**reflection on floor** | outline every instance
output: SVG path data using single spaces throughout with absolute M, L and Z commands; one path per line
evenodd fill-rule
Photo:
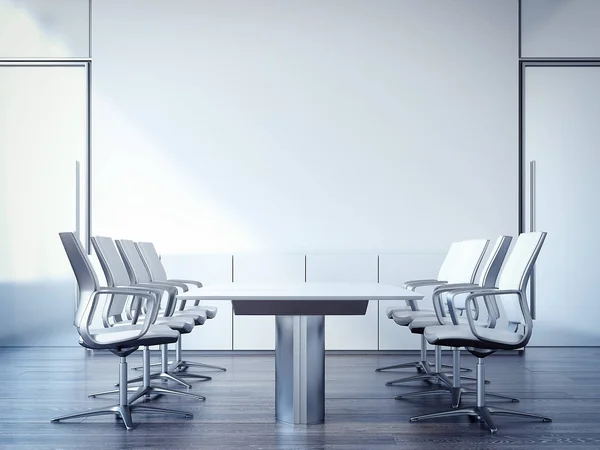
M 90 353 L 81 348 L 1 348 L 0 353 L 0 397 L 3 406 L 0 412 L 0 449 L 180 449 L 199 448 L 222 449 L 254 448 L 261 449 L 415 449 L 528 448 L 561 449 L 575 447 L 600 448 L 600 348 L 530 348 L 521 356 L 514 354 L 496 355 L 486 358 L 486 374 L 491 383 L 488 390 L 520 397 L 521 403 L 503 403 L 507 407 L 547 415 L 555 420 L 551 423 L 497 417 L 498 432 L 494 437 L 485 429 L 462 418 L 409 424 L 409 416 L 448 409 L 449 395 L 406 401 L 393 400 L 395 395 L 426 387 L 423 381 L 392 388 L 384 382 L 412 371 L 374 372 L 376 367 L 414 359 L 415 355 L 369 355 L 333 354 L 326 357 L 326 424 L 317 426 L 293 427 L 274 423 L 274 357 L 270 355 L 246 355 L 214 356 L 186 351 L 187 358 L 227 367 L 227 372 L 206 371 L 214 380 L 206 382 L 195 382 L 191 391 L 208 397 L 205 402 L 169 396 L 149 402 L 154 405 L 191 411 L 195 417 L 190 420 L 161 416 L 137 414 L 133 418 L 139 425 L 135 430 L 127 432 L 120 423 L 110 416 L 53 424 L 49 422 L 51 417 L 116 402 L 115 396 L 92 399 L 87 398 L 88 393 L 111 388 L 118 375 L 118 358 L 108 353 Z M 474 367 L 474 358 L 467 354 L 462 358 L 463 366 Z M 129 358 L 131 368 L 142 360 L 140 351 Z

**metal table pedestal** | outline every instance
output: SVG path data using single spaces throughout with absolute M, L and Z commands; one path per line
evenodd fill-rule
M 325 375 L 324 316 L 312 315 L 303 315 L 285 316 L 276 316 L 276 420 L 287 424 L 302 425 L 320 424 L 324 422 L 325 402 Z

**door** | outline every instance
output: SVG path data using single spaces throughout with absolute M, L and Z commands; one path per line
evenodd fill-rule
M 80 185 L 84 186 L 88 137 L 87 78 L 88 65 L 84 64 L 16 64 L 0 63 L 0 319 L 0 345 L 77 345 L 77 334 L 73 325 L 76 291 L 73 275 L 58 236 L 59 231 L 75 231 L 78 225 L 84 230 L 86 215 L 83 203 L 75 204 L 86 198 L 85 192 L 76 192 L 76 161 L 80 162 Z
M 556 66 L 529 65 L 524 70 L 524 167 L 527 171 L 524 185 L 526 189 L 524 201 L 526 217 L 525 229 L 529 230 L 534 218 L 534 229 L 549 232 L 535 268 L 535 308 L 536 316 L 532 338 L 529 345 L 552 346 L 594 346 L 600 344 L 600 328 L 597 323 L 597 297 L 598 261 L 600 253 L 600 103 L 600 66 L 572 65 Z

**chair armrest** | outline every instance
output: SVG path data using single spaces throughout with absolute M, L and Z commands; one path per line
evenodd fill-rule
M 135 288 L 132 284 L 125 286 L 119 286 L 99 288 L 96 292 L 106 295 L 127 295 L 134 296 L 141 292 L 148 292 L 152 289 Z M 139 317 L 140 309 L 137 309 L 137 316 L 134 316 L 133 309 L 137 307 L 138 302 L 134 299 L 130 305 L 129 309 L 125 310 L 127 318 L 135 324 Z M 102 316 L 103 325 L 107 328 L 111 326 L 108 316 L 108 312 L 110 308 L 110 300 L 105 306 Z M 157 290 L 158 299 L 162 298 L 162 291 L 159 295 Z M 154 317 L 153 323 L 156 319 Z
M 160 301 L 164 293 L 167 292 L 169 296 L 167 303 L 173 302 L 177 293 L 175 289 L 174 293 L 170 292 L 165 289 L 146 284 L 131 284 L 133 285 L 121 286 L 116 286 L 116 288 L 123 289 L 130 289 L 134 291 L 134 299 L 131 303 L 127 314 L 134 324 L 136 323 L 142 310 L 142 305 L 138 305 L 138 302 L 135 297 L 142 297 L 139 293 L 149 292 L 155 295 L 159 302 L 159 307 L 154 311 L 154 315 L 150 314 L 148 310 L 146 313 L 146 318 L 145 322 L 149 320 L 152 324 L 155 322 L 158 316 L 160 305 Z
M 162 298 L 162 293 L 166 292 L 168 294 L 168 298 L 166 304 L 164 308 L 165 311 L 164 316 L 171 316 L 175 310 L 175 306 L 177 299 L 177 295 L 179 292 L 176 286 L 172 285 L 172 284 L 160 281 L 144 283 L 137 283 L 131 286 L 138 287 L 143 287 L 154 288 L 158 289 L 162 291 L 161 296 Z
M 442 281 L 434 279 L 423 279 L 421 280 L 414 280 L 406 281 L 402 286 L 403 288 L 414 291 L 416 287 L 433 286 L 440 285 L 448 283 L 446 281 Z
M 463 294 L 467 294 L 484 290 L 489 290 L 494 288 L 484 287 L 474 284 L 469 287 L 460 288 L 452 289 L 449 296 L 446 300 L 447 307 L 451 318 L 454 325 L 458 325 L 459 323 L 456 313 L 457 308 L 454 304 L 454 297 Z M 476 313 L 478 317 L 480 311 L 476 305 Z M 441 306 L 441 298 L 440 300 L 440 308 Z M 467 286 L 470 284 L 466 284 Z
M 151 316 L 157 313 L 159 305 L 159 299 L 155 293 L 142 292 L 136 289 L 116 287 L 109 287 L 105 288 L 101 288 L 93 292 L 87 304 L 77 327 L 83 340 L 90 342 L 96 345 L 115 345 L 128 342 L 134 339 L 138 339 L 144 336 L 148 331 L 152 323 L 150 320 L 145 320 L 143 324 L 139 328 L 138 334 L 133 338 L 110 340 L 101 343 L 95 340 L 89 329 L 93 318 L 93 313 L 96 308 L 99 296 L 103 294 L 116 295 L 132 295 L 139 296 L 145 299 Z M 139 316 L 139 310 L 136 314 Z
M 203 287 L 202 283 L 198 281 L 194 280 L 178 279 L 170 279 L 166 281 L 173 282 L 188 284 L 191 284 L 197 287 Z
M 182 279 L 169 279 L 168 281 L 172 282 L 176 282 L 186 284 L 190 284 L 195 286 L 199 288 L 203 287 L 202 283 L 196 280 Z M 180 303 L 179 307 L 179 311 L 184 311 L 185 309 L 186 304 L 187 300 L 181 300 Z M 200 300 L 195 300 L 193 304 L 193 306 L 197 306 L 200 304 Z
M 185 283 L 181 281 L 175 280 L 162 280 L 158 281 L 153 281 L 153 283 L 158 283 L 167 284 L 173 286 L 182 290 L 182 292 L 186 292 L 189 290 L 189 286 Z
M 475 298 L 479 297 L 483 297 L 491 295 L 495 296 L 510 295 L 517 295 L 519 298 L 519 302 L 526 326 L 526 332 L 524 333 L 524 337 L 518 344 L 511 344 L 516 348 L 520 348 L 529 338 L 532 326 L 532 320 L 529 312 L 524 293 L 520 290 L 507 290 L 491 289 L 487 288 L 480 291 L 469 294 L 465 300 L 465 304 L 469 326 L 474 336 L 481 341 L 496 344 L 506 344 L 506 342 L 484 337 L 480 335 L 477 331 L 471 311 L 468 304 L 474 302 Z
M 446 316 L 445 309 L 442 304 L 441 294 L 452 292 L 457 290 L 469 288 L 470 292 L 480 286 L 472 283 L 448 283 L 443 285 L 442 285 L 435 288 L 432 295 L 432 301 L 436 315 L 440 324 L 446 324 L 442 318 Z M 454 324 L 459 323 L 452 305 L 448 304 L 448 310 L 451 318 Z
M 494 299 L 492 292 L 498 292 L 498 289 L 494 287 L 487 287 L 477 286 L 476 288 L 468 289 L 463 289 L 454 291 L 451 296 L 447 299 L 447 303 L 449 310 L 451 309 L 455 311 L 458 309 L 465 310 L 467 306 L 466 299 L 464 308 L 457 308 L 454 303 L 454 297 L 461 294 L 480 293 L 487 292 L 486 294 L 482 294 L 486 308 L 488 312 L 488 327 L 495 328 L 496 322 L 500 315 L 498 307 Z M 479 316 L 479 306 L 476 301 L 474 305 L 476 313 L 475 321 Z M 453 319 L 453 323 L 455 323 Z

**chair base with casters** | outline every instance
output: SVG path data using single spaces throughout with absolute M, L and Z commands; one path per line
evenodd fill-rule
M 176 373 L 186 372 L 188 368 L 193 367 L 198 367 L 211 369 L 221 371 L 226 371 L 226 369 L 222 367 L 218 366 L 201 363 L 192 361 L 184 360 L 182 354 L 182 346 L 181 341 L 177 341 L 176 348 L 175 361 L 169 363 L 170 365 L 171 372 Z
M 438 388 L 408 393 L 396 396 L 395 400 L 401 400 L 413 398 L 423 397 L 440 394 L 451 394 L 451 404 L 452 408 L 459 408 L 463 395 L 476 395 L 478 391 L 465 388 L 460 385 L 460 371 L 456 369 L 460 366 L 460 350 L 457 348 L 453 348 L 453 377 L 452 381 L 444 374 L 437 374 L 440 380 L 443 384 Z M 493 393 L 485 393 L 486 396 L 500 399 L 509 400 L 513 402 L 520 402 L 517 398 L 507 396 Z
M 176 348 L 175 361 L 168 362 L 173 373 L 178 373 L 187 371 L 188 368 L 195 367 L 206 368 L 221 371 L 226 371 L 226 368 L 218 366 L 186 360 L 183 359 L 181 341 L 178 341 Z M 216 315 L 218 309 L 211 307 L 195 307 L 191 308 L 192 313 L 193 311 L 205 312 L 207 319 L 213 319 Z M 189 311 L 184 309 L 181 313 L 184 314 Z
M 173 381 L 189 389 L 193 386 L 180 378 L 182 377 L 193 378 L 202 381 L 210 381 L 212 378 L 208 376 L 183 372 L 179 372 L 176 374 L 171 370 L 169 370 L 168 359 L 168 347 L 166 344 L 161 346 L 161 372 L 149 374 L 149 379 L 160 379 L 163 381 Z M 127 381 L 129 383 L 143 381 L 144 376 L 141 376 Z M 176 345 L 181 346 L 180 341 L 178 340 Z M 118 382 L 115 386 L 119 386 Z
M 401 378 L 387 382 L 386 385 L 390 386 L 406 382 L 416 381 L 420 380 L 428 382 L 435 381 L 439 384 L 442 383 L 449 387 L 454 385 L 447 380 L 456 376 L 463 380 L 476 381 L 475 377 L 461 375 L 462 369 L 457 372 L 454 365 L 456 361 L 460 361 L 460 354 L 453 353 L 453 365 L 445 365 L 453 369 L 452 374 L 447 374 L 442 372 L 442 367 L 446 367 L 441 364 L 441 346 L 435 346 L 435 361 L 434 370 L 427 368 L 419 375 Z M 427 341 L 424 335 L 424 330 L 426 326 L 440 325 L 436 316 L 429 317 L 423 316 L 410 321 L 408 316 L 404 317 L 399 317 L 393 315 L 394 319 L 403 323 L 408 322 L 408 327 L 413 334 L 417 334 L 421 336 L 421 340 L 422 348 L 426 348 Z M 460 381 L 454 382 L 460 387 Z M 490 382 L 486 380 L 486 385 Z
M 176 286 L 186 292 L 189 288 L 189 284 L 201 288 L 203 284 L 199 281 L 186 279 L 169 279 L 163 266 L 157 251 L 152 243 L 148 242 L 137 242 L 120 240 L 121 247 L 125 250 L 127 246 L 133 251 L 132 245 L 137 249 L 137 253 L 146 269 L 144 276 L 148 276 L 152 282 L 165 283 Z M 218 366 L 189 361 L 184 361 L 179 355 L 175 361 L 171 362 L 173 372 L 181 372 L 186 370 L 191 367 L 199 367 L 222 371 L 226 371 L 226 368 Z M 195 301 L 193 306 L 186 308 L 183 302 L 181 308 L 176 314 L 180 313 L 184 314 L 197 311 L 205 314 L 208 319 L 212 319 L 217 315 L 218 308 L 210 306 L 200 306 L 200 301 Z M 130 253 L 133 257 L 133 252 Z
M 141 398 L 145 400 L 150 398 L 153 395 L 159 396 L 166 395 L 173 395 L 181 397 L 192 398 L 196 400 L 206 400 L 206 397 L 199 395 L 171 389 L 164 387 L 152 385 L 150 382 L 150 367 L 149 363 L 150 359 L 150 351 L 149 347 L 144 347 L 143 350 L 144 370 L 143 381 L 143 385 L 139 387 L 128 387 L 127 391 L 133 394 L 129 399 L 129 404 Z M 87 396 L 91 398 L 95 398 L 100 396 L 112 394 L 121 392 L 117 389 L 91 394 Z
M 171 361 L 168 361 L 169 371 L 171 373 L 178 374 L 176 373 L 186 372 L 188 368 L 193 367 L 198 367 L 207 369 L 211 369 L 219 371 L 226 371 L 226 368 L 218 366 L 196 362 L 193 361 L 183 360 L 181 344 L 178 340 L 176 348 L 175 360 Z M 153 363 L 149 366 L 154 367 L 162 365 L 162 361 L 157 363 Z M 143 370 L 143 365 L 138 367 L 133 368 L 133 370 Z M 206 378 L 211 379 L 210 376 Z
M 385 383 L 386 386 L 393 386 L 401 383 L 419 381 L 446 383 L 447 378 L 452 376 L 441 372 L 441 368 L 446 367 L 453 368 L 453 366 L 441 364 L 441 347 L 435 347 L 435 363 L 431 363 L 425 360 L 420 361 L 416 364 L 419 364 L 418 370 L 419 374 L 392 380 Z M 427 342 L 424 336 L 421 333 L 421 358 L 427 351 Z M 459 375 L 461 379 L 475 381 L 474 377 Z M 472 371 L 470 369 L 460 368 L 460 372 Z M 445 374 L 445 378 L 441 376 Z
M 476 405 L 468 407 L 441 412 L 411 417 L 409 421 L 414 422 L 423 420 L 443 418 L 459 416 L 467 416 L 472 420 L 481 421 L 493 434 L 498 430 L 492 417 L 494 415 L 501 415 L 522 417 L 540 419 L 544 422 L 552 422 L 551 418 L 545 416 L 490 406 L 485 405 L 485 383 L 483 382 L 485 374 L 483 358 L 478 357 L 477 368 L 477 396 Z
M 389 319 L 393 319 L 399 325 L 404 326 L 408 326 L 415 317 L 429 317 L 436 318 L 434 310 L 427 310 L 413 311 L 407 308 L 388 308 L 385 313 Z M 427 342 L 422 336 L 421 341 L 421 348 L 420 361 L 416 361 L 388 366 L 375 369 L 376 372 L 380 372 L 390 370 L 408 368 L 415 368 L 421 374 L 429 374 L 434 364 L 428 361 L 427 360 Z M 391 386 L 402 379 L 397 379 L 385 384 Z M 472 369 L 466 368 L 461 368 L 461 372 L 472 372 Z M 442 364 L 441 368 L 452 368 L 452 365 Z M 395 318 L 393 313 L 406 313 L 401 315 L 397 314 Z
M 148 406 L 139 404 L 131 404 L 128 399 L 127 382 L 127 355 L 136 350 L 136 348 L 118 352 L 120 357 L 119 371 L 120 375 L 119 403 L 118 404 L 105 407 L 62 416 L 54 418 L 50 421 L 55 423 L 64 420 L 104 415 L 115 415 L 122 420 L 127 430 L 132 430 L 136 426 L 133 421 L 132 413 L 137 412 L 151 414 L 163 414 L 176 416 L 180 416 L 186 418 L 193 418 L 193 414 L 189 412 Z

